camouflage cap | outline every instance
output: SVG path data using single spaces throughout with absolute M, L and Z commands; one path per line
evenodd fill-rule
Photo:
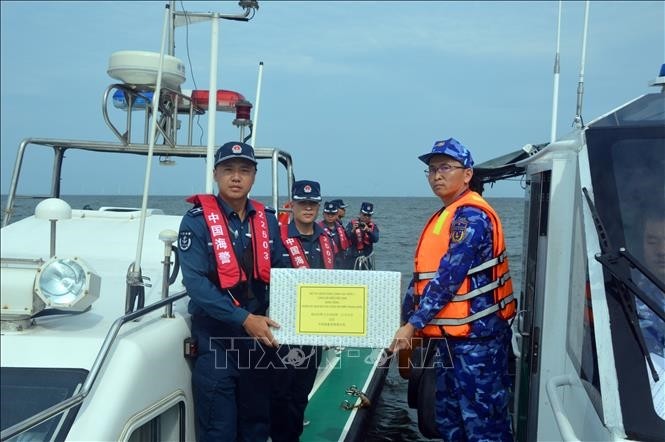
M 458 161 L 466 168 L 472 168 L 474 164 L 470 151 L 458 141 L 453 138 L 450 138 L 446 140 L 436 141 L 433 146 L 431 152 L 419 156 L 419 159 L 428 165 L 432 156 L 437 155 L 446 155 L 451 157 Z

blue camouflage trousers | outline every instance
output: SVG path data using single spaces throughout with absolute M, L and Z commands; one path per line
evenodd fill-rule
M 436 402 L 435 406 L 437 427 L 444 441 L 513 441 L 509 411 L 509 404 L 512 381 L 508 371 L 508 361 L 511 333 L 509 329 L 492 339 L 463 340 L 442 339 L 437 342 L 438 361 L 436 365 L 437 375 Z

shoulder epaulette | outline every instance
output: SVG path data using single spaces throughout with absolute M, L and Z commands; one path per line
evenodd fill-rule
M 272 214 L 276 213 L 276 211 L 273 207 L 267 206 L 265 206 L 265 211 L 267 212 L 274 213 Z
M 198 205 L 192 208 L 187 211 L 187 215 L 192 216 L 197 216 L 202 214 L 203 212 L 203 210 L 201 206 Z

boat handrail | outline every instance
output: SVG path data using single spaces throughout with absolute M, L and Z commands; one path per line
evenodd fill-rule
M 143 316 L 166 305 L 170 305 L 186 296 L 187 292 L 184 290 L 133 312 L 124 315 L 115 320 L 111 326 L 96 358 L 80 390 L 77 394 L 58 403 L 4 430 L 0 434 L 0 441 L 5 441 L 32 428 L 65 411 L 83 402 L 90 391 L 98 375 L 111 348 L 115 341 L 120 328 L 126 323 Z
M 121 83 L 116 83 L 108 86 L 103 93 L 102 116 L 105 123 L 125 147 L 131 143 L 132 133 L 132 114 L 135 98 L 145 93 L 154 93 L 156 88 L 149 86 L 144 86 L 140 89 L 136 89 L 129 85 Z M 175 149 L 178 129 L 177 116 L 183 114 L 188 114 L 187 141 L 190 146 L 193 136 L 194 116 L 203 114 L 204 110 L 196 106 L 191 98 L 181 92 L 162 86 L 161 91 L 162 99 L 159 108 L 161 116 L 157 125 L 157 129 L 163 137 L 166 145 Z M 108 113 L 109 99 L 113 90 L 120 90 L 126 95 L 128 103 L 125 132 L 121 134 L 116 126 L 112 123 Z M 152 112 L 152 104 L 151 100 L 146 100 L 145 108 L 144 143 L 148 145 L 148 126 L 149 118 Z M 182 103 L 188 102 L 186 113 L 182 111 L 183 107 Z
M 54 148 L 56 155 L 54 163 L 51 194 L 43 198 L 60 198 L 60 169 L 65 150 L 70 149 L 111 153 L 120 153 L 142 155 L 147 155 L 150 147 L 146 144 L 132 143 L 125 145 L 116 142 L 60 139 L 54 138 L 27 138 L 22 140 L 19 146 L 10 184 L 2 222 L 2 228 L 8 225 L 13 211 L 21 168 L 26 149 L 30 145 Z M 273 164 L 272 172 L 273 176 L 273 205 L 277 207 L 278 200 L 277 185 L 277 162 L 281 163 L 286 169 L 289 191 L 290 193 L 290 184 L 293 180 L 292 156 L 287 152 L 275 147 L 256 147 L 255 152 L 256 159 L 270 159 Z M 154 154 L 174 157 L 193 158 L 205 158 L 207 154 L 207 147 L 188 144 L 173 147 L 166 145 L 154 145 Z
M 546 386 L 547 395 L 549 399 L 552 410 L 563 441 L 568 442 L 579 442 L 581 440 L 576 434 L 567 416 L 564 411 L 562 404 L 556 392 L 557 388 L 576 385 L 575 381 L 572 375 L 559 375 L 549 379 Z

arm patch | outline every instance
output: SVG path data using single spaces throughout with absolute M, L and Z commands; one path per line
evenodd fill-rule
M 451 242 L 455 243 L 459 243 L 463 241 L 466 236 L 469 223 L 467 219 L 463 217 L 454 220 L 451 226 Z
M 190 231 L 180 231 L 178 241 L 178 246 L 179 250 L 183 251 L 187 251 L 190 247 L 192 242 L 191 235 L 192 237 L 192 232 Z

